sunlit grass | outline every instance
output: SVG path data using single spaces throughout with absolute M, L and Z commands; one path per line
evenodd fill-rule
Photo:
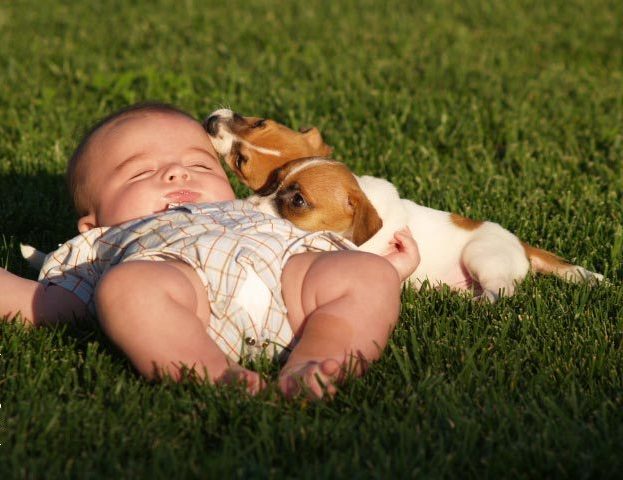
M 14 273 L 36 277 L 19 258 L 19 242 L 28 242 L 48 251 L 77 233 L 63 178 L 65 161 L 83 130 L 97 118 L 130 102 L 152 98 L 175 103 L 200 118 L 221 105 L 284 122 L 296 127 L 318 125 L 337 157 L 358 172 L 390 178 L 404 196 L 433 207 L 502 223 L 528 241 L 606 275 L 611 283 L 593 288 L 548 278 L 528 278 L 514 297 L 492 306 L 474 303 L 446 290 L 404 291 L 402 317 L 383 358 L 364 377 L 348 383 L 332 402 L 285 402 L 273 388 L 253 399 L 234 388 L 218 389 L 190 382 L 151 384 L 142 379 L 91 323 L 32 331 L 10 323 L 0 327 L 0 478 L 108 477 L 268 477 L 327 478 L 452 477 L 617 477 L 622 467 L 620 448 L 623 438 L 623 288 L 623 207 L 623 10 L 617 2 L 495 2 L 407 1 L 209 2 L 161 0 L 153 2 L 0 2 L 0 263 Z M 259 365 L 274 378 L 275 365 Z M 239 196 L 247 191 L 235 182 Z

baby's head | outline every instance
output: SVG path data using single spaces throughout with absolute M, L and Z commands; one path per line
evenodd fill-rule
M 155 103 L 133 105 L 110 115 L 99 122 L 87 133 L 70 159 L 67 175 L 70 191 L 79 216 L 78 228 L 81 233 L 95 227 L 116 225 L 132 219 L 165 210 L 173 203 L 215 202 L 235 199 L 235 195 L 213 147 L 201 124 L 188 114 L 170 105 Z

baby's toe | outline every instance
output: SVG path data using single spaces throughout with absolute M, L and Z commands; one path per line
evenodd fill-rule
M 228 385 L 237 384 L 243 384 L 248 393 L 255 395 L 265 388 L 266 384 L 259 373 L 237 366 L 238 367 L 229 368 L 220 378 L 217 383 Z
M 331 359 L 320 361 L 310 361 L 302 365 L 298 368 L 290 368 L 286 371 L 282 373 L 279 382 L 279 386 L 284 395 L 288 398 L 304 395 L 312 399 L 320 399 L 326 396 L 332 397 L 336 392 L 336 384 L 340 379 L 342 371 L 342 365 L 337 360 Z

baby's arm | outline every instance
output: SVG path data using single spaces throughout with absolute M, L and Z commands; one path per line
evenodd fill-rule
M 54 323 L 63 318 L 70 319 L 74 316 L 80 317 L 86 315 L 86 306 L 79 298 L 64 288 L 52 284 L 44 285 L 38 282 L 20 277 L 0 268 L 0 321 L 11 318 L 19 313 L 25 323 L 39 326 Z
M 394 233 L 394 238 L 390 241 L 391 251 L 384 256 L 394 267 L 397 271 L 401 280 L 404 281 L 416 270 L 420 262 L 420 257 L 417 245 L 408 227 L 404 228 Z

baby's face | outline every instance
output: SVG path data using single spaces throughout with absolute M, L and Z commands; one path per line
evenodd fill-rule
M 235 195 L 207 135 L 199 123 L 178 114 L 150 112 L 126 116 L 97 132 L 91 142 L 86 153 L 88 184 L 93 202 L 89 214 L 79 220 L 78 226 L 81 233 L 95 227 L 116 225 L 132 219 L 166 210 L 170 204 L 210 202 L 233 200 Z

